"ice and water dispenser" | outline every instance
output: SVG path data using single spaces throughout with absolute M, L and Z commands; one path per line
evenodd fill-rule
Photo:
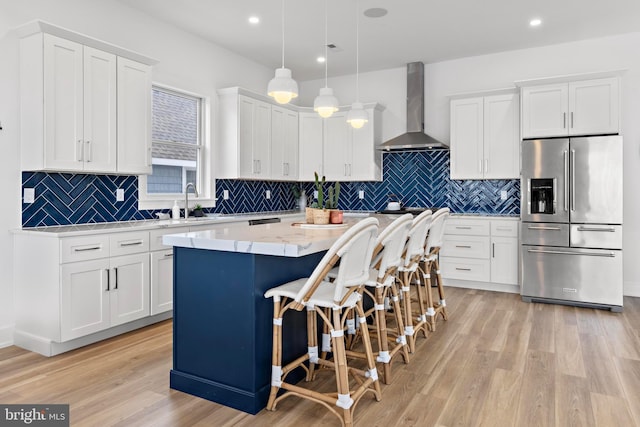
M 538 179 L 530 179 L 530 214 L 550 214 L 552 215 L 556 213 L 555 198 L 555 179 L 551 178 L 540 178 Z

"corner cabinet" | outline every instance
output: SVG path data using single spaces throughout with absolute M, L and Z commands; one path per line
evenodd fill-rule
M 518 113 L 519 97 L 515 92 L 500 94 L 455 99 L 451 100 L 450 108 L 451 128 L 451 166 L 450 173 L 452 179 L 514 179 L 519 177 L 519 124 Z
M 297 175 L 297 155 L 298 115 L 297 111 L 273 105 L 266 98 L 238 88 L 219 89 L 221 141 L 216 148 L 216 174 L 218 178 L 237 179 L 283 180 L 294 179 Z
M 323 119 L 313 112 L 300 112 L 300 179 L 308 181 L 313 180 L 314 172 L 324 175 L 328 181 L 382 181 L 382 152 L 378 150 L 381 120 L 380 115 L 382 108 L 377 104 L 368 104 L 364 106 L 369 116 L 369 120 L 361 129 L 353 129 L 346 121 L 347 111 L 340 111 L 335 113 L 329 118 Z
M 156 62 L 135 54 L 130 55 L 144 63 L 127 58 L 124 50 L 48 24 L 36 21 L 17 30 L 20 36 L 20 55 L 21 163 L 22 170 L 64 171 L 73 172 L 139 174 L 150 173 L 151 121 L 151 64 Z
M 617 75 L 612 77 L 578 80 L 566 82 L 544 83 L 550 81 L 555 81 L 559 79 L 548 79 L 524 82 L 520 82 L 522 101 L 521 109 L 522 119 L 522 138 L 539 138 L 561 136 L 568 136 L 602 134 L 615 134 L 620 132 L 620 97 L 619 93 L 620 79 Z

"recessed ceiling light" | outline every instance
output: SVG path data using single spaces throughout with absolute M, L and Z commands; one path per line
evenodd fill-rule
M 324 56 L 321 56 L 317 57 L 317 62 L 320 63 L 324 63 L 325 61 L 326 60 Z
M 254 25 L 259 23 L 260 22 L 260 18 L 256 16 L 250 16 L 248 20 L 250 22 L 248 23 L 254 24 Z
M 363 12 L 364 15 L 371 18 L 377 18 L 385 16 L 388 12 L 387 9 L 381 8 L 369 8 Z
M 533 27 L 537 27 L 537 26 L 541 25 L 542 21 L 540 19 L 536 18 L 534 19 L 532 19 L 529 24 Z

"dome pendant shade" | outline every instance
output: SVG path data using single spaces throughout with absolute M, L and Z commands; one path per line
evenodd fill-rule
M 268 95 L 274 98 L 277 103 L 282 104 L 286 104 L 298 96 L 298 86 L 296 82 L 292 77 L 291 70 L 283 67 L 275 70 L 275 77 L 268 83 Z
M 354 102 L 352 105 L 351 110 L 348 112 L 346 121 L 354 128 L 357 129 L 363 128 L 364 124 L 368 122 L 368 116 L 367 112 L 363 109 L 363 104 L 359 102 Z
M 330 117 L 333 113 L 339 110 L 339 103 L 337 98 L 333 94 L 333 89 L 325 87 L 320 89 L 319 94 L 314 101 L 314 111 L 318 113 L 322 118 L 326 118 Z

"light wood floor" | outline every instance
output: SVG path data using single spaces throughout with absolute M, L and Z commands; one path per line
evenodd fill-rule
M 522 303 L 517 295 L 462 289 L 446 288 L 450 320 L 438 323 L 438 328 L 427 340 L 419 338 L 417 354 L 408 365 L 395 363 L 393 384 L 383 386 L 382 402 L 365 395 L 358 405 L 355 416 L 357 426 L 640 426 L 640 298 L 625 298 L 623 314 L 563 306 Z M 339 421 L 322 406 L 293 397 L 282 401 L 275 412 L 263 411 L 253 416 L 169 389 L 168 379 L 172 361 L 172 323 L 169 321 L 49 359 L 14 347 L 0 349 L 0 403 L 70 403 L 72 426 L 340 426 Z

